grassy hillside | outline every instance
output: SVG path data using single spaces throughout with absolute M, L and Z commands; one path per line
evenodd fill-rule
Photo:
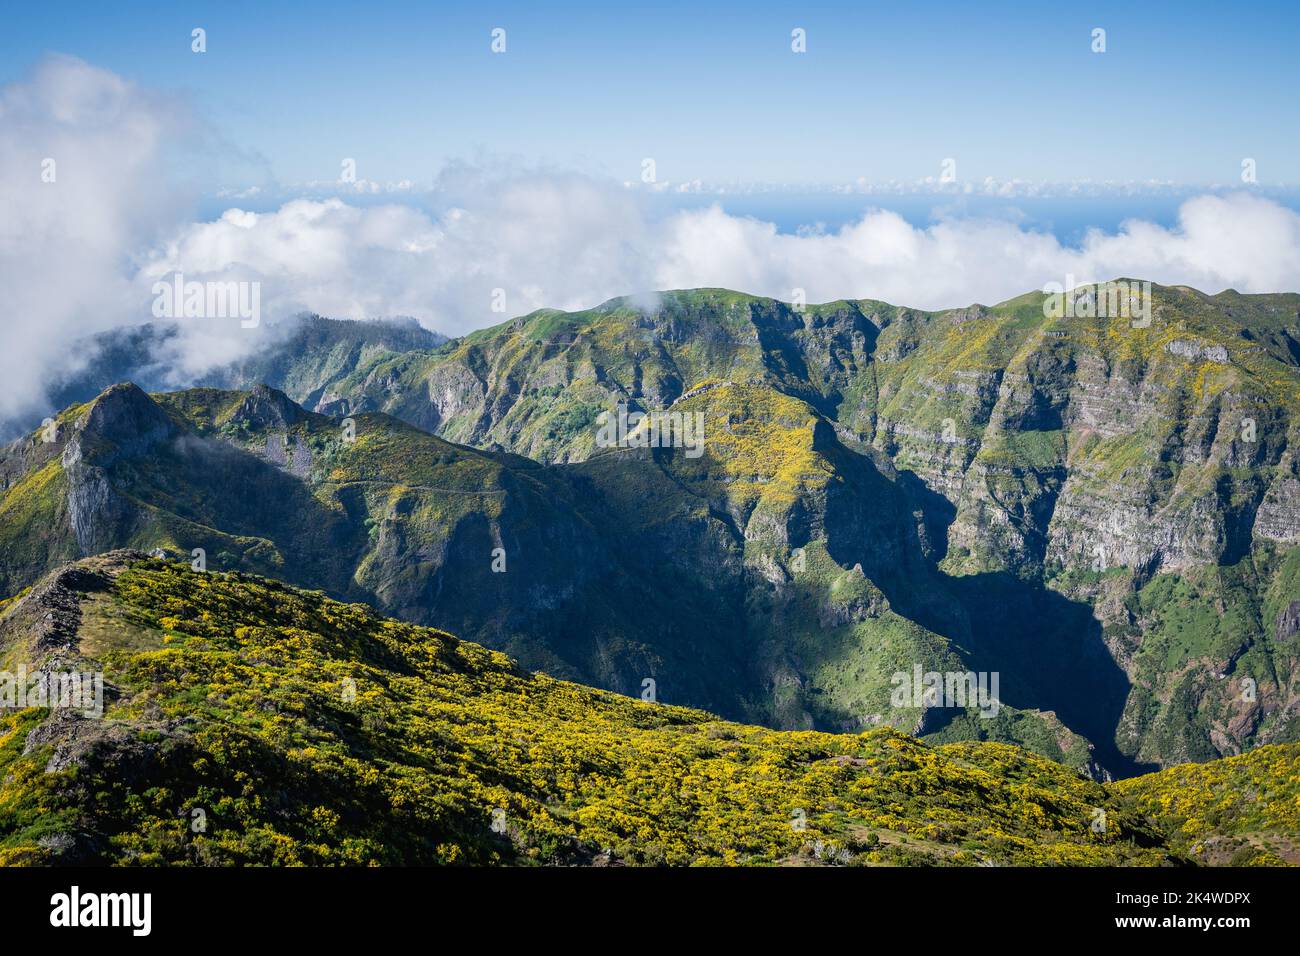
M 1115 784 L 1111 789 L 1125 805 L 1153 820 L 1168 837 L 1169 845 L 1203 863 L 1226 865 L 1300 865 L 1300 745 L 1264 746 L 1244 755 L 1200 764 L 1187 764 Z
M 708 454 L 694 460 L 672 450 L 605 449 L 582 464 L 549 468 L 519 457 L 457 446 L 380 413 L 357 413 L 346 436 L 341 422 L 305 411 L 274 390 L 195 389 L 152 396 L 122 385 L 64 416 L 57 441 L 13 445 L 9 461 L 30 471 L 0 496 L 0 513 L 33 510 L 37 517 L 0 526 L 22 545 L 0 557 L 0 574 L 15 591 L 71 555 L 125 546 L 185 555 L 202 548 L 211 570 L 250 570 L 371 604 L 413 623 L 441 623 L 554 675 L 636 694 L 647 676 L 661 681 L 661 698 L 772 726 L 858 730 L 886 723 L 914 730 L 926 719 L 922 708 L 892 706 L 890 677 L 896 670 L 964 668 L 962 652 L 931 628 L 962 613 L 948 604 L 922 548 L 906 496 L 870 460 L 841 446 L 814 408 L 766 387 L 719 383 L 678 403 L 683 414 L 705 416 Z M 1024 720 L 952 724 L 944 739 L 970 734 L 1018 743 L 1076 766 L 1091 766 L 1090 748 L 1056 745 L 1070 730 L 1027 713 Z M 54 493 L 33 494 L 41 469 L 49 471 Z M 1007 708 L 1035 709 L 1008 697 Z
M 1163 864 L 1180 859 L 1150 823 L 1104 787 L 1048 760 L 1004 744 L 965 743 L 932 747 L 887 729 L 851 735 L 766 730 L 522 672 L 504 656 L 437 631 L 379 617 L 369 610 L 250 575 L 192 572 L 187 566 L 119 552 L 79 562 L 40 583 L 0 615 L 0 659 L 34 668 L 56 653 L 61 668 L 103 669 L 112 699 L 102 721 L 34 708 L 0 716 L 0 863 L 75 861 L 128 864 L 269 863 L 980 864 Z

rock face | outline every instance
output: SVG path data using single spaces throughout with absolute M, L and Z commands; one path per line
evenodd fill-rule
M 55 530 L 0 566 L 12 592 L 66 555 L 128 543 L 185 553 L 200 546 L 216 565 L 263 571 L 460 633 L 518 656 L 526 665 L 636 695 L 650 678 L 668 699 L 778 726 L 851 730 L 883 721 L 933 734 L 1027 740 L 1098 775 L 1245 749 L 1296 736 L 1298 639 L 1287 615 L 1300 589 L 1300 483 L 1294 451 L 1300 438 L 1299 375 L 1283 324 L 1295 316 L 1298 296 L 1222 297 L 1154 286 L 1156 319 L 1145 329 L 1103 319 L 1044 319 L 1041 295 L 939 314 L 862 301 L 795 308 L 719 289 L 666 293 L 649 310 L 622 299 L 583 313 L 542 312 L 434 349 L 362 349 L 333 377 L 314 374 L 302 401 L 355 419 L 355 437 L 272 388 L 148 397 L 133 389 L 111 390 L 73 418 L 53 447 L 23 438 L 0 457 L 7 516 L 36 501 L 26 525 L 6 517 L 0 532 L 30 543 L 33 523 Z M 967 714 L 892 706 L 890 677 L 916 663 L 935 670 L 998 671 L 1009 718 L 990 725 Z M 596 417 L 614 405 L 704 416 L 704 455 L 691 459 L 678 448 L 601 448 Z M 49 506 L 31 487 L 45 474 L 60 494 Z
M 163 411 L 137 386 L 125 384 L 111 387 L 76 420 L 62 454 L 61 465 L 67 481 L 67 515 L 81 554 L 88 555 L 110 549 L 127 536 L 122 523 L 129 520 L 128 508 L 115 493 L 107 473 L 116 461 L 146 455 L 173 434 L 172 424 Z
M 1286 641 L 1296 636 L 1300 631 L 1300 599 L 1290 603 L 1287 607 L 1279 616 L 1276 623 L 1275 635 L 1278 641 Z
M 1212 344 L 1201 344 L 1187 340 L 1177 339 L 1166 344 L 1165 348 L 1170 354 L 1194 360 L 1203 359 L 1221 364 L 1228 362 L 1229 356 L 1228 350 L 1224 346 Z
M 1291 545 L 1300 543 L 1300 480 L 1280 470 L 1275 476 L 1256 512 L 1254 530 L 1257 537 Z M 1290 467 L 1295 467 L 1293 459 Z
M 92 554 L 110 547 L 116 536 L 116 528 L 124 511 L 101 468 L 85 464 L 81 458 L 80 443 L 75 441 L 69 445 L 62 463 L 68 486 L 67 497 L 68 520 L 82 555 Z
M 299 421 L 305 416 L 303 410 L 282 393 L 265 385 L 256 385 L 248 392 L 247 396 L 230 418 L 230 422 L 237 427 L 260 430 L 285 429 Z

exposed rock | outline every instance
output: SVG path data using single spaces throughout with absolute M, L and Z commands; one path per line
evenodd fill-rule
M 1287 640 L 1300 632 L 1300 600 L 1294 600 L 1279 615 L 1276 623 L 1275 634 L 1278 641 Z
M 237 425 L 245 425 L 254 430 L 273 429 L 284 429 L 302 420 L 305 414 L 303 410 L 283 393 L 266 385 L 258 385 L 253 387 L 231 418 L 231 422 Z
M 110 582 L 109 576 L 98 570 L 77 565 L 67 565 L 43 579 L 0 618 L 0 647 L 25 646 L 33 656 L 57 652 L 76 653 L 75 643 L 80 623 L 80 599 L 83 594 L 104 589 Z
M 1215 344 L 1205 344 L 1183 339 L 1176 339 L 1166 344 L 1165 350 L 1171 354 L 1194 360 L 1203 359 L 1222 364 L 1228 362 L 1229 358 L 1228 350 L 1224 346 Z

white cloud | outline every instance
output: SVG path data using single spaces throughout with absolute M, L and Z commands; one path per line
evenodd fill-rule
M 1181 204 L 1177 226 L 1169 228 L 1138 220 L 1126 221 L 1116 234 L 1090 230 L 1079 247 L 1062 246 L 1055 237 L 999 220 L 947 220 L 925 228 L 914 227 L 892 211 L 875 211 L 831 234 L 782 235 L 770 224 L 728 216 L 718 208 L 682 214 L 669 223 L 658 261 L 658 284 L 662 287 L 721 285 L 787 298 L 794 287 L 806 288 L 810 301 L 838 298 L 872 298 L 929 309 L 1001 301 L 1072 275 L 1080 282 L 1130 276 L 1166 284 L 1185 284 L 1214 293 L 1230 286 L 1245 293 L 1300 290 L 1300 215 L 1268 199 L 1238 193 L 1195 197 Z
M 78 360 L 68 352 L 69 342 L 96 330 L 148 317 L 147 303 L 142 309 L 131 281 L 130 256 L 181 223 L 162 159 L 166 137 L 184 135 L 189 127 L 182 109 L 110 73 L 70 57 L 49 57 L 24 82 L 0 88 L 0 289 L 4 290 L 4 314 L 0 326 L 0 417 L 41 407 L 50 371 Z
M 275 314 L 307 309 L 342 317 L 408 313 L 449 334 L 459 334 L 506 318 L 491 311 L 492 289 L 505 289 L 509 316 L 545 306 L 569 309 L 591 306 L 613 296 L 659 289 L 720 286 L 787 299 L 801 287 L 812 302 L 840 298 L 876 298 L 926 309 L 997 302 L 1073 275 L 1079 282 L 1126 276 L 1217 291 L 1230 286 L 1244 292 L 1300 290 L 1300 215 L 1270 200 L 1242 193 L 1187 199 L 1173 228 L 1129 220 L 1114 234 L 1091 231 L 1078 248 L 1004 220 L 952 219 L 917 228 L 892 211 L 872 211 L 837 231 L 779 232 L 772 223 L 730 215 L 718 206 L 657 217 L 617 186 L 573 176 L 519 174 L 481 182 L 449 211 L 436 217 L 402 206 L 356 208 L 338 200 L 292 202 L 269 214 L 230 211 L 219 221 L 186 228 L 148 268 L 149 275 L 181 270 L 189 277 L 221 277 L 233 268 L 263 277 L 264 308 Z
M 437 217 L 404 205 L 357 207 L 338 199 L 290 201 L 269 214 L 230 209 L 218 221 L 192 225 L 175 236 L 148 261 L 138 280 L 143 289 L 159 277 L 179 271 L 188 279 L 259 278 L 264 313 L 274 316 L 309 310 L 332 316 L 357 318 L 380 315 L 412 315 L 444 333 L 463 333 L 542 306 L 577 308 L 615 295 L 647 290 L 655 280 L 654 262 L 647 256 L 662 228 L 646 216 L 637 200 L 614 185 L 562 174 L 481 179 L 471 171 L 459 169 L 442 194 L 454 197 L 454 204 Z M 495 289 L 505 290 L 505 314 L 493 311 Z

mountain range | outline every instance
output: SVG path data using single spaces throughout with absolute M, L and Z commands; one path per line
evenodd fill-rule
M 0 593 L 16 596 L 65 563 L 121 547 L 155 551 L 221 572 L 254 572 L 505 652 L 528 671 L 776 729 L 856 734 L 890 726 L 940 748 L 970 740 L 1013 744 L 1102 781 L 1297 741 L 1300 598 L 1300 295 L 1215 294 L 1151 285 L 1149 325 L 1118 318 L 1048 318 L 1042 292 L 994 305 L 930 312 L 862 300 L 802 306 L 710 288 L 615 300 L 582 313 L 543 310 L 449 342 L 405 323 L 352 323 L 305 317 L 279 345 L 183 391 L 149 392 L 117 380 L 147 376 L 161 327 L 120 334 L 62 395 L 69 405 L 51 424 L 19 436 L 0 455 Z M 703 416 L 702 454 L 678 447 L 602 447 L 601 427 L 622 412 Z M 898 676 L 924 672 L 998 675 L 997 712 L 897 697 Z

